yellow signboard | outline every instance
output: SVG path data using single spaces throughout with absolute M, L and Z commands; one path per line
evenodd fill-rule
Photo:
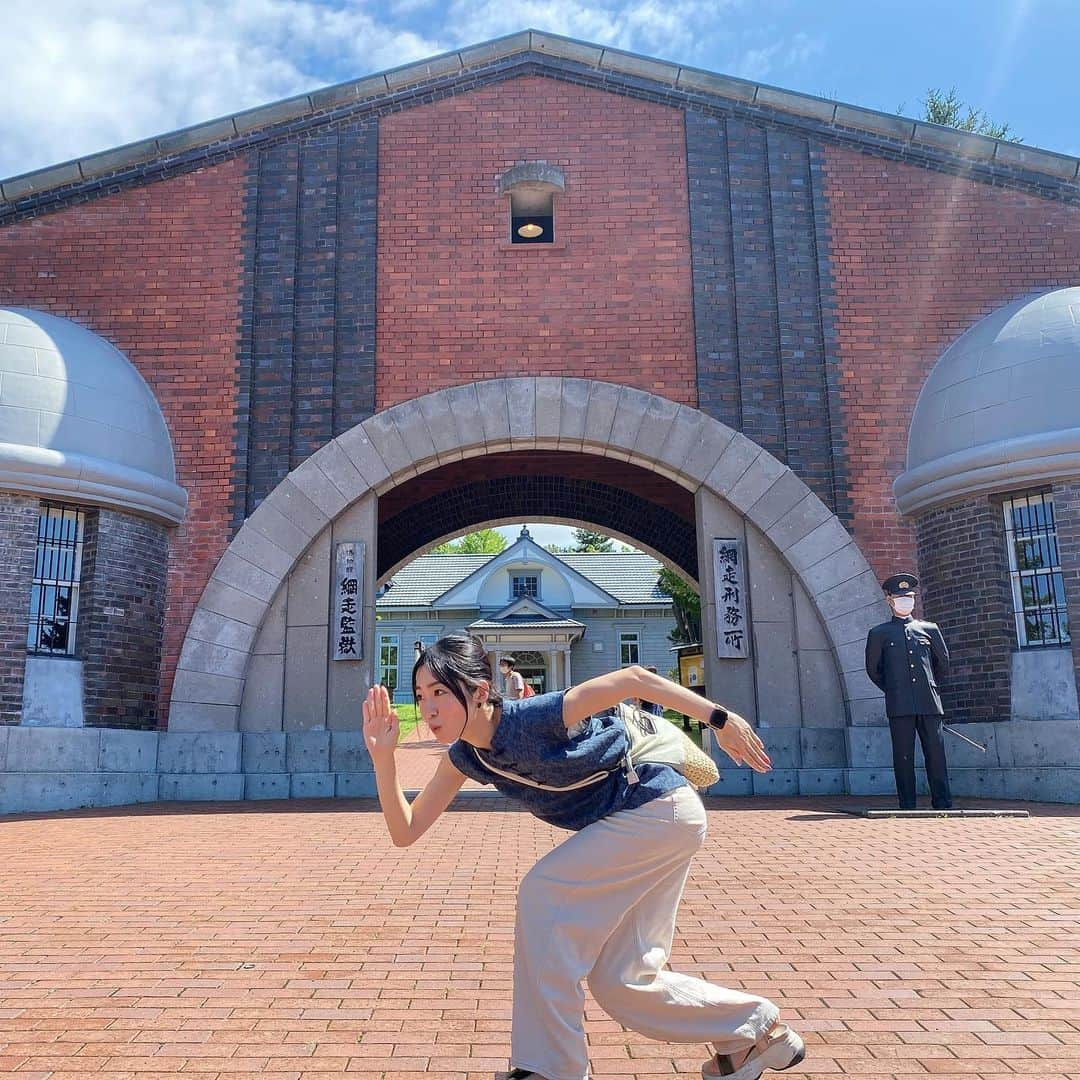
M 703 653 L 689 654 L 684 654 L 679 655 L 679 672 L 681 685 L 693 689 L 701 689 L 705 685 L 704 662 Z

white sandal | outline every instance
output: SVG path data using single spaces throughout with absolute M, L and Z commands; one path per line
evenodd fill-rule
M 702 1080 L 757 1080 L 766 1070 L 783 1071 L 800 1063 L 805 1058 L 805 1046 L 801 1037 L 788 1026 L 782 1025 L 759 1038 L 747 1057 L 738 1068 L 733 1065 L 731 1056 L 717 1052 L 701 1069 Z

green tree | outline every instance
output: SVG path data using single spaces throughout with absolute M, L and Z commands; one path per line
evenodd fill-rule
M 591 552 L 610 553 L 614 551 L 614 544 L 610 537 L 603 534 L 580 528 L 573 531 L 575 546 L 570 550 L 574 553 L 587 553 Z
M 659 590 L 672 599 L 676 623 L 676 628 L 668 635 L 674 645 L 701 643 L 701 607 L 699 594 L 689 585 L 671 570 L 665 567 L 659 572 L 658 579 Z
M 1020 137 L 1008 135 L 1011 126 L 1007 123 L 996 123 L 990 120 L 986 113 L 965 103 L 959 98 L 956 88 L 952 87 L 947 91 L 931 88 L 922 103 L 924 107 L 924 119 L 930 122 L 955 128 L 962 131 L 980 134 L 995 138 L 1018 143 L 1023 141 Z
M 486 528 L 466 535 L 455 541 L 442 543 L 433 549 L 433 553 L 442 554 L 498 554 L 507 547 L 507 540 L 494 529 Z

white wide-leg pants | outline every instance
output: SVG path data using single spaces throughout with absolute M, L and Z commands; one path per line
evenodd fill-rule
M 676 915 L 690 864 L 706 833 L 706 817 L 701 801 L 691 788 L 683 787 L 638 809 L 618 812 L 577 832 L 540 860 L 525 876 L 519 890 L 516 927 L 511 1062 L 550 1080 L 587 1080 L 589 1071 L 583 1021 L 585 978 L 598 1005 L 624 1026 L 661 1041 L 714 1043 L 724 1053 L 746 1049 L 777 1022 L 778 1008 L 766 999 L 719 987 L 699 979 L 664 970 L 672 944 Z

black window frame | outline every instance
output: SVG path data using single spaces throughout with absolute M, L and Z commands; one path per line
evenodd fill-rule
M 1068 646 L 1071 642 L 1053 496 L 1051 491 L 1031 491 L 1012 495 L 1002 500 L 1014 628 L 1018 648 L 1022 650 Z
M 82 585 L 82 564 L 85 545 L 87 516 L 84 508 L 70 504 L 44 502 L 40 505 L 27 632 L 27 651 L 29 655 L 74 658 L 76 654 L 77 629 Z M 58 637 L 62 630 L 62 644 Z

